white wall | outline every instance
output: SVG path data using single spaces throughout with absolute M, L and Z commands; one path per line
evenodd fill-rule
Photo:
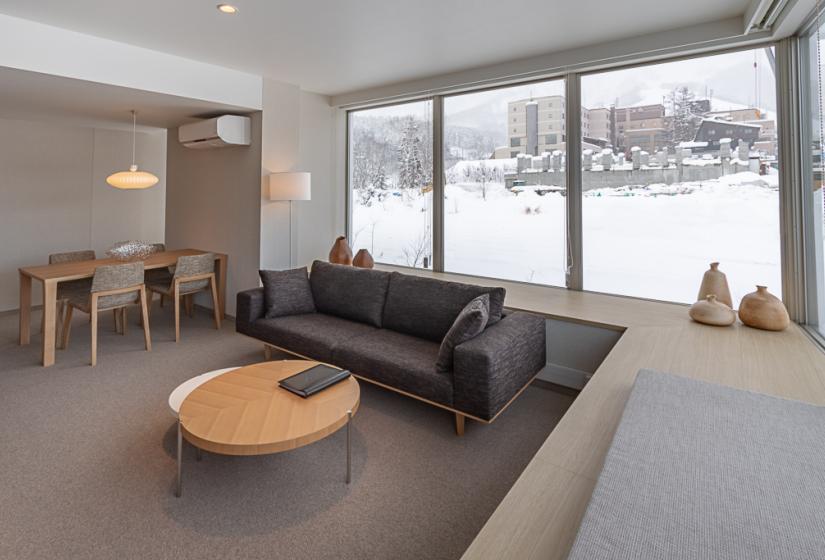
M 255 109 L 261 109 L 261 77 L 251 74 L 131 45 L 18 18 L 0 14 L 0 66 L 114 85 Z
M 222 252 L 228 254 L 228 267 L 226 301 L 227 314 L 235 315 L 236 293 L 258 285 L 258 269 L 260 253 L 260 218 L 261 112 L 252 114 L 252 145 L 197 150 L 184 147 L 177 141 L 177 129 L 170 129 L 169 134 L 175 140 L 168 142 L 167 163 L 166 241 L 169 248 L 194 248 Z M 199 294 L 197 303 L 211 308 L 211 300 L 205 294 Z
M 17 269 L 22 266 L 47 263 L 49 253 L 93 248 L 101 257 L 103 251 L 117 241 L 131 239 L 159 242 L 164 240 L 165 172 L 166 132 L 138 133 L 137 153 L 138 163 L 161 179 L 158 185 L 145 191 L 122 191 L 108 187 L 104 178 L 113 172 L 125 169 L 131 162 L 131 133 L 36 122 L 0 119 L 0 238 L 4 242 L 0 254 L 0 311 L 16 309 L 19 302 Z M 40 303 L 39 286 L 35 286 L 34 303 Z
M 302 171 L 311 173 L 311 201 L 292 202 L 292 266 L 309 265 L 316 258 L 325 259 L 336 236 L 343 233 L 343 207 L 344 187 L 336 177 L 334 163 L 336 141 L 335 114 L 328 97 L 300 90 L 295 86 L 265 79 L 263 94 L 263 120 L 261 174 L 261 226 L 260 267 L 266 269 L 284 269 L 290 267 L 290 249 L 289 202 L 271 202 L 266 197 L 266 176 L 271 172 Z

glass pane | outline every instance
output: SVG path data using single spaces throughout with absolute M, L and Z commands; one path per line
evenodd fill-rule
M 565 101 L 563 80 L 545 82 L 453 96 L 444 99 L 445 237 L 445 267 L 447 271 L 528 282 L 563 286 L 565 282 L 566 253 L 565 140 Z
M 816 285 L 812 288 L 811 301 L 816 302 L 815 317 L 811 317 L 811 322 L 825 335 L 825 201 L 823 195 L 823 164 L 822 155 L 823 129 L 823 102 L 822 79 L 825 74 L 825 61 L 822 56 L 825 51 L 825 42 L 819 39 L 825 35 L 825 24 L 807 39 L 809 66 L 806 70 L 806 77 L 809 84 L 809 97 L 811 105 L 809 109 L 812 145 L 810 155 L 812 176 L 809 184 L 813 190 L 813 195 L 810 201 L 813 205 L 812 219 L 813 249 L 813 279 Z
M 589 290 L 686 303 L 695 302 L 702 275 L 712 260 L 721 262 L 720 269 L 727 274 L 735 307 L 741 297 L 755 289 L 755 284 L 767 285 L 772 293 L 781 295 L 779 210 L 775 83 L 769 52 L 762 48 L 584 76 L 582 80 L 582 100 L 588 120 L 583 119 L 583 212 L 584 288 Z
M 368 249 L 376 262 L 422 268 L 432 268 L 432 106 L 431 100 L 360 111 L 349 112 L 349 173 L 352 243 L 353 252 L 363 248 Z

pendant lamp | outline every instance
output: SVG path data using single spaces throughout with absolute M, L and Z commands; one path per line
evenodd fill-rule
M 136 118 L 136 112 L 132 109 L 133 125 L 133 136 L 132 163 L 128 171 L 123 171 L 112 174 L 106 180 L 110 186 L 121 189 L 145 189 L 153 186 L 159 181 L 158 177 L 151 173 L 143 171 L 139 171 L 135 161 Z

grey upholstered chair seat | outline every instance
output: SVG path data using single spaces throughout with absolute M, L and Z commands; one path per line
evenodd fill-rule
M 172 277 L 170 274 L 169 278 L 170 278 L 169 282 L 161 281 L 151 281 L 147 280 L 146 284 L 148 289 L 166 296 L 173 296 L 173 286 L 171 283 Z M 179 293 L 181 295 L 185 295 L 201 291 L 209 287 L 209 279 L 192 282 L 183 282 L 180 284 Z
M 92 279 L 81 279 L 67 282 L 59 282 L 57 290 L 57 299 L 69 299 L 79 294 L 82 295 L 88 295 L 91 290 L 92 283 Z
M 139 295 L 136 291 L 131 293 L 111 295 L 100 298 L 98 305 L 98 311 L 101 311 L 139 303 Z M 81 293 L 74 293 L 67 298 L 70 304 L 74 307 L 86 313 L 91 313 L 91 295 L 88 291 L 85 295 Z

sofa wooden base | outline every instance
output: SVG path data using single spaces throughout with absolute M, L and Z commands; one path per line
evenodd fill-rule
M 458 436 L 463 436 L 465 431 L 465 419 L 470 419 L 485 424 L 490 424 L 497 419 L 499 415 L 507 409 L 510 405 L 536 378 L 538 372 L 532 377 L 527 382 L 491 419 L 486 420 L 473 415 L 462 412 L 453 408 L 421 397 L 363 376 L 353 372 L 350 373 L 358 379 L 415 399 L 428 404 L 454 413 L 455 421 L 455 431 Z M 313 358 L 302 355 L 284 348 L 266 343 L 264 343 L 264 356 L 267 361 L 272 360 L 272 351 L 273 349 L 307 360 L 318 361 Z M 327 364 L 336 367 L 335 364 Z

